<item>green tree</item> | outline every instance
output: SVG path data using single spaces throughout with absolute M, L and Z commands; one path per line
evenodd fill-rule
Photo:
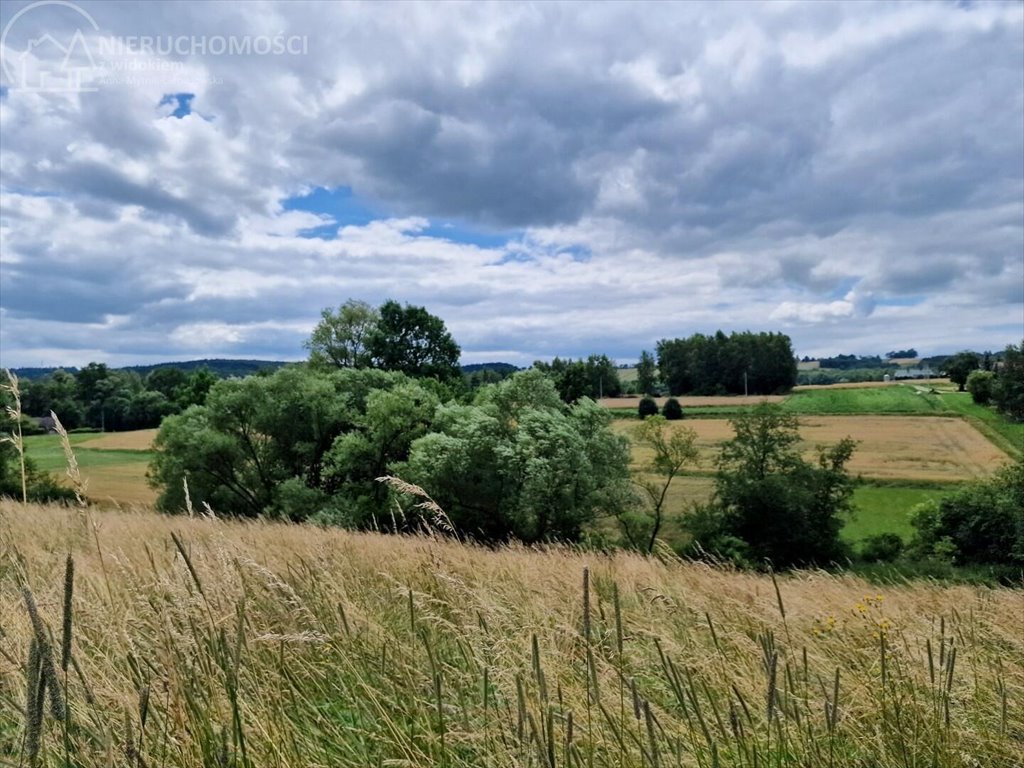
M 458 531 L 483 541 L 502 541 L 512 538 L 526 542 L 578 540 L 585 526 L 602 514 L 616 514 L 629 499 L 628 474 L 629 459 L 628 442 L 611 431 L 608 411 L 586 398 L 570 406 L 563 403 L 552 381 L 541 370 L 531 369 L 480 391 L 470 406 L 452 403 L 439 407 L 432 432 L 414 441 L 407 464 L 396 468 L 398 475 L 423 487 L 445 510 Z
M 161 490 L 158 508 L 177 513 L 185 508 L 183 481 L 187 479 L 194 505 L 206 501 L 220 513 L 249 517 L 265 514 L 299 520 L 315 511 L 315 506 L 334 504 L 341 483 L 334 462 L 326 459 L 339 436 L 361 428 L 370 395 L 377 390 L 391 389 L 409 380 L 399 374 L 373 370 L 345 369 L 319 373 L 298 366 L 282 368 L 270 376 L 220 381 L 210 390 L 206 403 L 164 420 L 156 439 L 156 454 L 150 466 L 150 481 Z
M 147 390 L 158 392 L 164 395 L 167 400 L 174 402 L 177 398 L 178 390 L 185 385 L 189 377 L 182 369 L 174 366 L 164 366 L 153 369 L 145 378 L 144 383 Z
M 658 407 L 656 402 L 652 397 L 645 396 L 640 401 L 638 405 L 638 415 L 641 420 L 658 414 Z
M 205 403 L 209 392 L 220 379 L 208 368 L 204 366 L 197 369 L 190 374 L 184 384 L 176 389 L 175 402 L 178 408 L 183 410 L 193 405 L 201 405 Z
M 736 436 L 724 446 L 719 458 L 714 500 L 690 519 L 691 531 L 698 545 L 709 551 L 740 552 L 748 562 L 757 563 L 767 560 L 780 567 L 837 561 L 845 553 L 839 537 L 844 515 L 850 512 L 853 483 L 845 468 L 856 444 L 848 437 L 830 448 L 819 448 L 817 463 L 811 464 L 800 455 L 797 418 L 773 404 L 762 404 L 731 420 Z
M 994 385 L 992 394 L 993 400 L 997 408 L 1008 417 L 1016 421 L 1024 421 L 1024 340 L 1019 346 L 1010 345 L 1006 348 L 1001 366 L 998 372 L 998 377 Z
M 980 368 L 981 359 L 975 352 L 964 351 L 956 354 L 946 360 L 943 369 L 953 383 L 957 384 L 960 392 L 964 392 L 966 383 L 970 373 Z
M 668 493 L 673 482 L 686 465 L 694 463 L 698 456 L 696 445 L 697 434 L 689 428 L 676 429 L 670 428 L 665 417 L 656 415 L 648 418 L 633 429 L 633 442 L 645 453 L 650 453 L 650 460 L 639 468 L 637 484 L 643 492 L 644 504 L 641 510 L 629 509 L 620 513 L 619 522 L 626 540 L 634 547 L 646 552 L 651 552 L 666 517 Z
M 377 326 L 380 317 L 378 311 L 367 302 L 351 299 L 340 306 L 335 314 L 330 308 L 321 310 L 321 319 L 304 345 L 310 351 L 310 364 L 316 367 L 358 368 L 370 367 L 371 354 L 368 348 L 368 343 Z
M 373 365 L 384 370 L 397 371 L 416 378 L 429 377 L 444 382 L 461 382 L 461 371 L 459 367 L 460 348 L 447 330 L 442 319 L 431 314 L 423 307 L 408 305 L 402 306 L 397 302 L 389 300 L 380 307 L 378 321 L 365 340 L 366 351 Z
M 669 421 L 678 420 L 683 418 L 683 411 L 678 399 L 669 397 L 666 401 L 662 409 L 662 416 Z
M 428 432 L 439 402 L 437 395 L 414 381 L 407 381 L 386 389 L 375 389 L 367 395 L 364 408 L 355 418 L 353 428 L 336 439 L 324 459 L 326 487 L 340 498 L 338 503 L 329 506 L 330 512 L 317 516 L 320 521 L 338 522 L 353 527 L 364 527 L 385 514 L 390 492 L 389 488 L 376 480 L 390 473 L 392 465 L 407 460 L 412 442 Z
M 996 376 L 992 371 L 982 370 L 971 371 L 966 382 L 965 388 L 971 395 L 974 402 L 978 404 L 985 405 L 991 401 L 996 378 Z
M 641 352 L 639 361 L 636 368 L 637 374 L 637 386 L 638 390 L 641 395 L 652 395 L 656 393 L 657 365 L 654 357 L 649 351 L 645 350 Z

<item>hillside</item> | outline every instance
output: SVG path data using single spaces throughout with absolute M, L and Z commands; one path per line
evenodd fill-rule
M 484 550 L 433 537 L 387 537 L 300 526 L 163 517 L 147 512 L 92 513 L 0 503 L 0 760 L 25 765 L 24 665 L 33 631 L 21 589 L 29 586 L 42 621 L 60 638 L 66 552 L 74 558 L 73 659 L 67 680 L 68 743 L 78 765 L 108 764 L 108 754 L 127 755 L 133 766 L 488 766 L 849 765 L 1022 766 L 1019 747 L 1024 735 L 1024 650 L 1021 591 L 919 583 L 877 589 L 856 578 L 808 572 L 778 579 L 674 561 L 552 548 Z M 63 730 L 48 710 L 41 737 L 42 766 L 64 765 Z

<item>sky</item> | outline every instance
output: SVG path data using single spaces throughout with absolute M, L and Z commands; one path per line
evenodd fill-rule
M 468 363 L 604 354 L 628 364 L 660 339 L 726 330 L 783 331 L 798 355 L 873 354 L 913 347 L 923 354 L 1001 348 L 1024 338 L 1024 3 L 552 3 L 100 2 L 0 2 L 0 366 L 123 365 L 215 357 L 297 360 L 321 310 L 354 298 L 378 304 L 389 298 L 422 306 L 444 319 Z

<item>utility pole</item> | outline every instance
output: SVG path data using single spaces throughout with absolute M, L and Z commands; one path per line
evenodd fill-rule
M 745 370 L 743 375 L 744 385 L 744 396 L 747 397 L 748 395 L 748 382 L 747 371 Z

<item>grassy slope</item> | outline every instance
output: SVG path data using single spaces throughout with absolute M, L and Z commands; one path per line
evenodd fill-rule
M 0 558 L 0 762 L 25 764 L 22 742 L 23 663 L 31 634 L 20 588 L 31 587 L 44 620 L 59 637 L 65 552 L 75 557 L 73 653 L 83 675 L 71 674 L 68 694 L 75 765 L 105 765 L 124 750 L 126 731 L 147 765 L 188 768 L 217 764 L 313 768 L 324 766 L 711 766 L 713 752 L 721 766 L 771 765 L 963 766 L 1019 766 L 1024 726 L 1024 639 L 1019 632 L 1020 590 L 941 586 L 930 582 L 876 588 L 854 577 L 811 572 L 780 578 L 777 593 L 767 577 L 618 553 L 612 556 L 563 550 L 475 549 L 444 540 L 374 536 L 288 525 L 240 524 L 113 512 L 96 515 L 97 528 L 75 511 L 0 504 L 0 546 L 9 557 Z M 62 766 L 61 728 L 46 714 L 41 766 Z M 140 720 L 139 688 L 150 690 L 145 727 Z M 584 606 L 582 580 L 589 566 L 590 590 Z M 838 676 L 838 710 L 831 708 Z

